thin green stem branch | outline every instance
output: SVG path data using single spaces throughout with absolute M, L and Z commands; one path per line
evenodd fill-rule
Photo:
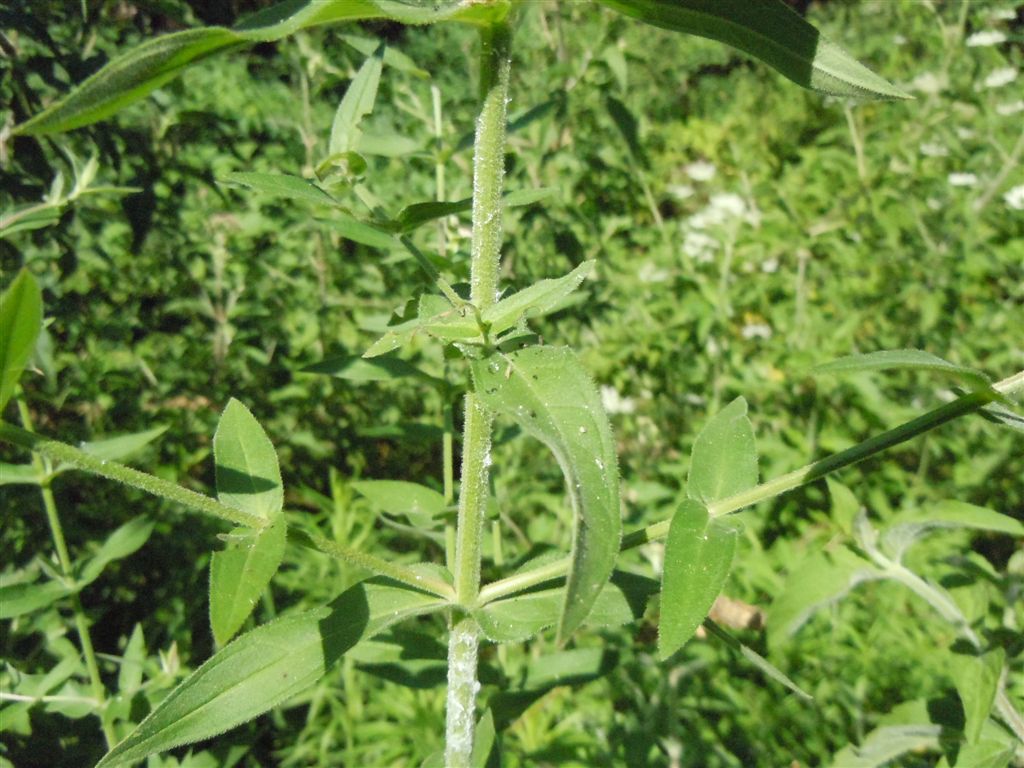
M 209 497 L 187 489 L 176 484 L 113 461 L 101 459 L 69 445 L 31 433 L 0 421 L 0 439 L 27 449 L 56 462 L 68 465 L 76 469 L 92 473 L 182 505 L 188 508 L 237 525 L 260 529 L 266 524 L 266 519 L 223 505 Z
M 991 391 L 972 392 L 884 433 L 870 438 L 848 449 L 708 505 L 709 514 L 713 517 L 729 514 L 810 483 L 838 470 L 860 462 L 891 447 L 905 442 L 957 418 L 977 411 L 996 400 L 999 394 L 1012 395 L 1024 389 L 1024 372 L 1020 372 L 994 385 Z M 514 575 L 488 584 L 480 590 L 476 605 L 482 605 L 563 576 L 568 572 L 571 561 L 568 557 L 547 564 L 542 567 Z M 622 539 L 621 552 L 667 536 L 671 520 L 663 520 L 628 534 Z
M 75 625 L 92 692 L 98 711 L 101 726 L 108 749 L 112 748 L 117 741 L 117 736 L 105 715 L 107 700 L 106 690 L 101 677 L 97 656 L 92 642 L 88 619 L 82 605 L 78 591 L 72 591 L 69 596 Z M 72 587 L 75 581 L 73 567 L 51 485 L 52 477 L 51 469 L 44 458 L 33 452 L 32 462 L 40 481 L 40 490 L 44 508 L 62 576 L 67 586 Z M 32 422 L 29 410 L 23 396 L 17 396 L 17 406 L 20 418 L 27 431 L 31 434 Z
M 72 446 L 46 438 L 4 422 L 0 422 L 0 439 L 27 449 L 54 462 L 63 463 L 83 471 L 98 475 L 181 505 L 191 510 L 241 526 L 259 529 L 267 523 L 264 519 L 227 506 L 211 498 L 114 461 L 100 459 Z M 327 539 L 291 529 L 288 539 L 297 544 L 317 551 L 448 600 L 454 600 L 454 593 L 450 585 L 440 580 L 368 554 L 342 547 Z
M 911 439 L 959 417 L 977 411 L 997 398 L 990 392 L 981 391 L 968 394 L 884 433 L 872 437 L 850 448 L 760 484 L 747 490 L 708 504 L 709 514 L 713 517 L 726 515 L 818 480 L 833 472 L 860 462 L 882 451 Z M 665 520 L 630 534 L 623 538 L 622 549 L 630 549 L 648 541 L 667 537 L 670 520 Z
M 510 70 L 511 29 L 507 22 L 499 22 L 481 30 L 480 79 L 480 108 L 476 126 L 473 166 L 472 236 L 470 285 L 472 304 L 481 312 L 496 303 L 502 233 L 502 192 Z M 460 605 L 467 606 L 476 602 L 480 584 L 480 561 L 487 498 L 493 416 L 473 392 L 466 396 L 455 557 L 455 594 Z M 449 639 L 448 691 L 447 695 L 445 765 L 449 768 L 467 768 L 471 762 L 476 695 L 479 685 L 476 679 L 478 639 L 478 629 L 472 619 L 464 619 L 453 627 Z

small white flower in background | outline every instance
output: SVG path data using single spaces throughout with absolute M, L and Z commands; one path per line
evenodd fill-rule
M 716 168 L 713 164 L 706 161 L 696 161 L 685 166 L 684 170 L 691 179 L 701 182 L 711 180 L 716 174 Z
M 741 328 L 741 336 L 746 340 L 750 340 L 755 338 L 770 339 L 773 334 L 772 328 L 767 323 L 748 323 Z
M 975 131 L 969 128 L 963 127 L 957 127 L 956 130 L 957 137 L 962 140 L 968 140 L 973 139 L 976 135 Z
M 1007 37 L 1003 32 L 996 30 L 983 30 L 970 35 L 965 42 L 967 47 L 987 47 L 1001 44 L 1007 41 Z
M 900 34 L 895 34 L 892 38 L 892 43 L 897 46 L 903 45 L 907 43 L 907 38 Z
M 984 87 L 988 89 L 1000 88 L 1013 82 L 1017 79 L 1018 71 L 1013 67 L 1005 67 L 994 70 L 987 76 L 983 82 Z
M 1000 116 L 1010 116 L 1024 111 L 1024 100 L 1017 100 L 1015 101 L 996 105 L 995 110 Z
M 688 231 L 685 236 L 682 246 L 683 253 L 701 263 L 706 263 L 712 261 L 720 245 L 718 240 L 702 232 L 696 231 Z
M 990 14 L 991 20 L 1011 21 L 1016 19 L 1017 11 L 1012 7 L 993 9 Z
M 667 270 L 659 268 L 651 261 L 646 261 L 638 271 L 637 276 L 640 281 L 646 283 L 657 283 L 664 282 L 669 278 L 669 274 Z
M 947 147 L 937 142 L 925 142 L 920 145 L 920 153 L 925 156 L 930 157 L 945 157 L 949 155 L 949 151 Z
M 948 78 L 930 72 L 926 72 L 917 76 L 910 84 L 911 88 L 926 94 L 932 95 L 937 94 L 947 87 L 948 83 Z
M 958 187 L 970 187 L 975 186 L 978 180 L 976 175 L 972 173 L 951 173 L 948 177 L 948 182 L 951 186 Z
M 667 189 L 668 193 L 678 200 L 683 200 L 693 196 L 695 194 L 695 190 L 692 186 L 684 184 L 676 184 L 674 185 L 670 185 Z
M 715 210 L 720 211 L 723 215 L 723 219 L 729 216 L 738 217 L 743 216 L 746 211 L 746 206 L 742 197 L 733 193 L 721 193 L 713 196 L 710 201 L 710 207 Z
M 1024 210 L 1024 185 L 1018 185 L 1006 191 L 1002 197 L 1008 207 L 1015 210 Z
M 762 261 L 761 268 L 762 272 L 771 274 L 776 272 L 779 267 L 779 260 L 774 257 Z
M 636 408 L 635 399 L 621 397 L 613 387 L 609 386 L 601 386 L 600 392 L 602 403 L 607 414 L 630 414 L 635 412 Z

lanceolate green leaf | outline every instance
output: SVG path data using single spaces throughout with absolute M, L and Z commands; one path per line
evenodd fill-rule
M 282 560 L 286 543 L 286 525 L 283 515 L 278 515 L 274 522 L 259 531 L 240 529 L 230 537 L 226 549 L 213 553 L 210 568 L 210 623 L 217 645 L 225 645 L 241 627 L 252 611 L 257 601 L 276 572 Z
M 672 518 L 665 549 L 659 629 L 659 654 L 662 659 L 668 658 L 689 640 L 708 614 L 722 588 L 731 568 L 738 536 L 735 523 L 721 518 L 710 518 L 706 507 L 693 499 L 682 502 Z
M 232 398 L 221 417 L 213 442 L 216 465 L 216 482 L 219 500 L 228 506 L 269 519 L 281 511 L 283 504 L 283 487 L 276 453 L 270 441 L 250 411 L 240 402 Z
M 364 480 L 354 482 L 351 487 L 364 496 L 375 506 L 390 515 L 405 515 L 417 525 L 429 525 L 431 520 L 445 511 L 446 503 L 442 494 L 430 488 L 412 482 L 385 480 Z
M 437 610 L 446 603 L 436 597 L 381 580 L 371 580 L 352 587 L 331 604 L 320 609 L 274 621 L 237 638 L 200 667 L 180 685 L 129 735 L 103 758 L 96 768 L 105 768 L 137 762 L 154 753 L 214 736 L 253 718 L 309 687 L 324 675 L 341 656 L 360 641 L 370 637 L 401 620 Z
M 706 504 L 746 490 L 756 485 L 758 477 L 758 461 L 753 428 L 748 418 L 746 401 L 741 397 L 735 400 L 710 419 L 698 436 L 692 449 L 690 469 L 687 486 L 687 495 Z
M 999 680 L 1004 667 L 1005 653 L 1001 647 L 997 647 L 987 653 L 976 655 L 968 653 L 951 653 L 949 667 L 955 685 L 963 706 L 965 719 L 964 732 L 968 742 L 973 743 L 979 740 L 983 728 L 991 713 L 997 692 Z
M 507 12 L 507 2 L 482 7 L 471 0 L 426 4 L 415 4 L 362 0 L 286 0 L 254 15 L 234 28 L 214 27 L 182 31 L 150 40 L 119 56 L 64 97 L 34 117 L 14 129 L 15 134 L 33 135 L 62 132 L 99 121 L 146 95 L 175 77 L 188 66 L 219 52 L 235 47 L 277 40 L 305 28 L 337 22 L 376 18 L 388 18 L 405 23 L 430 23 L 446 20 L 481 22 L 497 13 Z
M 42 328 L 43 311 L 41 291 L 34 277 L 24 268 L 0 297 L 0 413 L 10 399 L 35 346 L 36 340 Z
M 946 500 L 920 509 L 898 514 L 887 522 L 882 533 L 882 543 L 887 553 L 899 561 L 904 551 L 928 533 L 937 529 L 964 528 L 1002 533 L 1017 537 L 1024 537 L 1024 524 L 1013 518 L 986 508 L 955 500 Z
M 6 463 L 0 463 L 0 486 L 11 484 L 40 484 L 43 479 L 36 467 L 30 464 L 15 465 Z
M 756 57 L 802 87 L 840 96 L 898 99 L 910 96 L 866 68 L 825 37 L 814 27 L 779 0 L 600 0 L 605 6 L 655 26 L 717 40 Z
M 72 589 L 57 581 L 41 581 L 39 582 L 25 582 L 0 586 L 0 620 L 7 620 L 43 608 L 72 593 Z
M 492 334 L 498 334 L 514 326 L 524 317 L 543 316 L 551 311 L 581 284 L 583 280 L 593 273 L 596 261 L 585 261 L 568 274 L 560 278 L 542 280 L 494 304 L 485 311 L 482 318 Z
M 111 534 L 96 553 L 83 565 L 77 580 L 77 585 L 79 589 L 96 580 L 108 564 L 114 561 L 128 557 L 140 549 L 148 540 L 154 528 L 154 522 L 145 516 L 139 516 L 122 525 Z
M 141 432 L 121 435 L 81 443 L 81 449 L 93 456 L 110 461 L 122 461 L 130 457 L 158 438 L 167 430 L 167 426 L 160 426 Z
M 362 119 L 372 111 L 376 97 L 383 66 L 385 46 L 382 42 L 372 55 L 368 57 L 349 85 L 337 109 L 332 126 L 329 144 L 329 153 L 333 155 L 356 151 L 361 134 L 359 126 Z
M 297 199 L 316 204 L 332 206 L 338 206 L 337 201 L 320 187 L 300 177 L 284 174 L 276 174 L 252 172 L 237 172 L 226 175 L 225 181 L 235 183 L 272 196 Z
M 380 356 L 371 359 L 352 355 L 342 355 L 325 359 L 317 363 L 302 368 L 300 372 L 323 374 L 358 383 L 389 381 L 409 377 L 440 387 L 444 382 L 424 372 L 401 358 Z
M 564 474 L 575 515 L 572 550 L 572 563 L 568 578 L 566 596 L 558 626 L 558 638 L 566 639 L 586 618 L 612 572 L 618 552 L 621 530 L 618 470 L 612 432 L 595 387 L 571 349 L 537 346 L 506 354 L 497 353 L 472 363 L 475 391 L 484 404 L 498 413 L 512 418 L 525 432 L 542 441 L 554 454 Z

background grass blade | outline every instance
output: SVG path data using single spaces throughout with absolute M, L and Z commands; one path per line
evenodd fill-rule
M 865 354 L 847 356 L 813 368 L 812 373 L 848 374 L 869 371 L 905 370 L 920 370 L 953 377 L 975 388 L 987 388 L 990 384 L 989 378 L 982 372 L 970 367 L 952 363 L 922 350 L 914 349 L 900 349 L 896 350 L 882 350 Z

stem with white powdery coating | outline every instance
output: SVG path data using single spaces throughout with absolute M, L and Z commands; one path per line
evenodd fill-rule
M 502 192 L 510 65 L 510 27 L 503 21 L 481 30 L 481 104 L 476 127 L 472 212 L 473 228 L 471 258 L 471 301 L 480 312 L 493 304 L 496 298 L 502 233 Z M 488 493 L 488 470 L 493 416 L 471 391 L 466 397 L 461 482 L 456 534 L 455 589 L 457 602 L 462 606 L 472 606 L 476 601 L 480 586 L 481 545 Z M 448 768 L 468 768 L 472 757 L 476 694 L 479 688 L 476 678 L 479 631 L 472 619 L 458 621 L 450 633 L 449 644 L 445 763 Z

